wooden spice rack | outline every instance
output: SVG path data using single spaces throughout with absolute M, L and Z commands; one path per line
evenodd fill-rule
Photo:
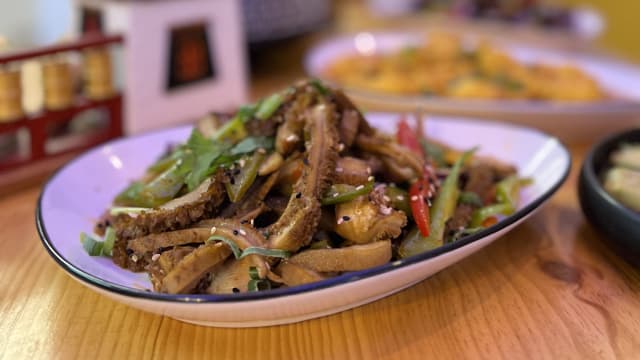
M 32 177 L 43 172 L 49 172 L 69 158 L 69 154 L 75 154 L 83 150 L 123 134 L 122 119 L 122 94 L 117 91 L 104 99 L 90 99 L 81 94 L 76 94 L 70 106 L 59 110 L 53 110 L 43 109 L 38 113 L 26 115 L 10 122 L 0 122 L 0 136 L 26 130 L 29 134 L 29 150 L 23 154 L 17 154 L 0 158 L 0 188 L 4 188 L 10 183 L 19 182 L 26 177 Z M 119 35 L 106 36 L 97 34 L 87 35 L 76 41 L 59 44 L 21 51 L 0 54 L 0 66 L 18 63 L 28 60 L 32 60 L 60 53 L 70 53 L 79 52 L 85 49 L 123 44 L 124 38 Z M 105 111 L 108 122 L 104 128 L 79 134 L 63 148 L 56 151 L 47 151 L 47 142 L 51 140 L 48 131 L 51 127 L 70 123 L 76 115 L 92 109 L 99 109 Z M 40 171 L 28 171 L 29 166 Z M 17 173 L 24 174 L 16 177 Z

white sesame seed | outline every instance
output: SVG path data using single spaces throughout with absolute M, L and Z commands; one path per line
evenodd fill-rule
M 337 197 L 338 195 L 338 193 L 335 193 L 331 196 L 333 197 Z
M 390 197 L 386 195 L 383 196 L 384 201 L 388 202 L 391 201 Z
M 374 180 L 375 178 L 373 176 L 369 176 L 367 180 L 369 181 L 369 182 Z
M 383 206 L 379 208 L 380 213 L 384 214 L 382 215 L 387 215 L 391 214 L 392 210 L 391 208 L 386 206 Z
M 217 227 L 213 226 L 212 228 L 211 226 L 210 233 L 213 234 L 217 231 Z
M 160 255 L 161 254 L 153 254 L 151 258 L 151 260 L 155 262 L 156 261 L 159 259 Z
M 397 200 L 401 200 L 400 201 L 404 200 L 404 196 L 402 195 L 398 195 L 397 198 Z
M 410 197 L 411 201 L 416 201 L 418 200 L 418 196 L 416 195 L 414 195 Z
M 427 199 L 427 203 L 430 208 L 432 205 L 431 200 Z
M 338 151 L 341 152 L 345 149 L 345 145 L 343 143 L 339 143 L 338 147 Z
M 344 221 L 342 217 L 340 217 L 339 219 L 338 217 L 337 224 L 339 225 L 343 223 Z
M 254 223 L 254 219 L 251 219 L 250 222 L 250 223 L 253 227 Z
M 288 136 L 287 135 L 286 141 L 289 142 L 294 142 L 300 139 L 299 138 L 296 134 L 292 134 Z
M 354 189 L 356 190 L 360 190 L 364 188 L 364 185 L 359 185 Z
M 367 174 L 369 174 L 370 175 L 372 171 L 371 169 L 372 168 L 368 166 L 366 169 Z
M 258 148 L 256 151 L 261 154 L 266 154 L 266 150 L 263 148 Z
M 246 231 L 242 229 L 239 229 L 238 231 L 240 235 L 245 236 L 247 235 Z
M 341 167 L 337 167 L 336 166 L 335 171 L 339 173 L 343 172 L 343 168 Z
M 131 254 L 131 259 L 133 262 L 137 262 L 138 260 L 138 256 L 134 254 L 132 256 Z
M 239 163 L 239 165 L 241 168 L 245 166 L 246 162 L 246 160 L 244 159 L 240 159 L 238 163 Z

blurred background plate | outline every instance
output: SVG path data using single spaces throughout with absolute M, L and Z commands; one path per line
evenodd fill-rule
M 454 99 L 442 97 L 408 96 L 388 94 L 347 87 L 347 92 L 359 105 L 368 110 L 413 111 L 420 108 L 434 114 L 472 116 L 529 125 L 550 133 L 567 142 L 576 143 L 588 142 L 594 138 L 640 124 L 640 68 L 613 58 L 594 54 L 561 51 L 524 43 L 515 43 L 489 38 L 495 46 L 519 61 L 526 63 L 541 63 L 555 65 L 572 64 L 590 74 L 612 98 L 603 101 L 578 103 L 520 100 L 496 100 Z M 424 43 L 428 38 L 428 32 L 380 32 L 376 33 L 360 33 L 330 38 L 312 48 L 306 56 L 305 67 L 308 75 L 324 79 L 323 70 L 330 64 L 343 56 L 357 54 L 363 40 L 378 53 L 385 53 Z M 481 34 L 467 35 L 462 38 L 463 43 L 472 46 L 486 36 Z

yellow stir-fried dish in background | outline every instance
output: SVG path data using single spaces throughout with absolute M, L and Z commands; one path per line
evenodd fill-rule
M 594 101 L 604 99 L 606 95 L 595 79 L 581 69 L 569 64 L 557 66 L 539 63 L 531 64 L 520 62 L 486 41 L 480 43 L 473 49 L 467 49 L 459 37 L 451 34 L 431 34 L 422 46 L 408 46 L 393 52 L 367 55 L 360 54 L 346 56 L 329 65 L 325 70 L 325 77 L 346 87 L 400 95 L 415 95 L 486 99 L 520 99 L 558 101 Z

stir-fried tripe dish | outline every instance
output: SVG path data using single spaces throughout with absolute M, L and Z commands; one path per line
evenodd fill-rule
M 254 105 L 243 107 L 230 120 L 216 116 L 195 128 L 186 143 L 174 147 L 147 169 L 146 174 L 121 192 L 114 200 L 114 205 L 97 224 L 95 230 L 104 240 L 82 234 L 82 242 L 89 255 L 109 255 L 117 265 L 133 271 L 147 271 L 156 291 L 167 293 L 226 293 L 256 291 L 313 282 L 348 272 L 366 269 L 436 248 L 491 225 L 516 210 L 522 181 L 512 166 L 474 155 L 474 149 L 462 152 L 422 137 L 421 121 L 413 129 L 406 120 L 400 120 L 396 136 L 385 134 L 373 128 L 342 92 L 313 80 L 299 83 Z
M 422 46 L 409 46 L 394 52 L 350 55 L 338 59 L 324 70 L 324 75 L 329 79 L 347 87 L 394 94 L 407 95 L 439 96 L 457 98 L 498 99 L 522 99 L 556 101 L 594 101 L 604 99 L 606 95 L 594 78 L 577 67 L 570 65 L 553 66 L 540 63 L 530 64 L 522 63 L 487 42 L 482 42 L 476 47 L 472 49 L 465 48 L 460 38 L 451 34 L 433 33 Z

